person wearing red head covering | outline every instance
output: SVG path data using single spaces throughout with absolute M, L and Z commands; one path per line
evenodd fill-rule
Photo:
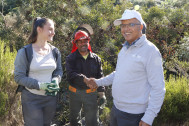
M 81 40 L 86 41 L 87 41 L 89 46 L 88 45 L 88 49 L 92 52 L 91 47 L 89 43 L 90 42 L 90 38 L 88 34 L 84 31 L 81 31 L 81 30 L 77 32 L 76 33 L 74 37 L 74 40 L 72 42 L 73 45 L 71 53 L 75 52 L 78 48 L 76 45 L 76 41 L 83 41 Z
M 98 109 L 98 103 L 103 103 L 97 101 L 97 97 L 99 96 L 99 101 L 106 101 L 105 94 L 104 95 L 105 88 L 102 86 L 96 89 L 91 89 L 85 84 L 84 79 L 91 77 L 97 78 L 101 78 L 103 75 L 101 63 L 101 59 L 96 54 L 92 52 L 91 47 L 89 43 L 91 39 L 90 38 L 90 34 L 87 30 L 79 29 L 74 34 L 74 38 L 72 42 L 73 46 L 72 49 L 71 54 L 66 57 L 66 63 L 67 79 L 69 82 L 69 88 L 70 94 L 69 98 L 70 108 L 70 125 L 73 126 L 79 126 L 82 124 L 79 124 L 79 120 L 81 120 L 81 110 L 83 107 L 85 119 L 85 125 L 88 126 L 97 126 L 98 124 L 97 119 L 98 121 L 97 113 Z

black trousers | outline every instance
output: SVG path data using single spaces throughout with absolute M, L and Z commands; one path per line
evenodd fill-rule
M 73 126 L 78 126 L 82 125 L 77 122 L 81 119 L 81 110 L 83 107 L 84 113 L 86 124 L 86 126 L 97 126 L 97 96 L 97 92 L 90 93 L 86 93 L 85 90 L 77 90 L 77 92 L 76 93 L 72 92 L 70 92 L 70 106 L 69 104 L 70 110 L 70 125 Z

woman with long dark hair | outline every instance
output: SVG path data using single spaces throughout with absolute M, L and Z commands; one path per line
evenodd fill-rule
M 17 90 L 21 92 L 22 110 L 23 111 L 24 123 L 25 126 L 50 126 L 51 121 L 54 116 L 56 109 L 56 95 L 59 90 L 59 85 L 63 73 L 61 65 L 61 55 L 58 49 L 50 44 L 49 42 L 53 41 L 53 38 L 55 34 L 54 29 L 54 23 L 52 19 L 38 17 L 34 19 L 31 33 L 28 40 L 29 44 L 20 49 L 17 54 L 15 61 L 15 68 L 14 75 L 15 80 L 19 86 Z

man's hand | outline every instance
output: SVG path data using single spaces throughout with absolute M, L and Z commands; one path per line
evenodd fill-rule
M 139 124 L 139 126 L 150 126 L 150 125 L 146 123 L 141 120 Z
M 95 78 L 90 78 L 84 77 L 84 81 L 89 88 L 94 89 L 98 88 L 98 86 L 95 81 Z

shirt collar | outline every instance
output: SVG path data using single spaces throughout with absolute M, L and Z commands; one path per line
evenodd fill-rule
M 88 49 L 89 54 L 88 52 L 88 57 L 86 58 L 94 58 L 94 57 L 93 53 L 89 50 Z M 79 52 L 77 48 L 76 52 L 79 57 L 83 57 Z
M 135 40 L 135 41 L 130 44 L 126 41 L 124 41 L 126 42 L 122 45 L 125 46 L 127 49 L 133 45 L 135 45 L 135 44 L 140 38 L 139 36 L 139 38 Z

